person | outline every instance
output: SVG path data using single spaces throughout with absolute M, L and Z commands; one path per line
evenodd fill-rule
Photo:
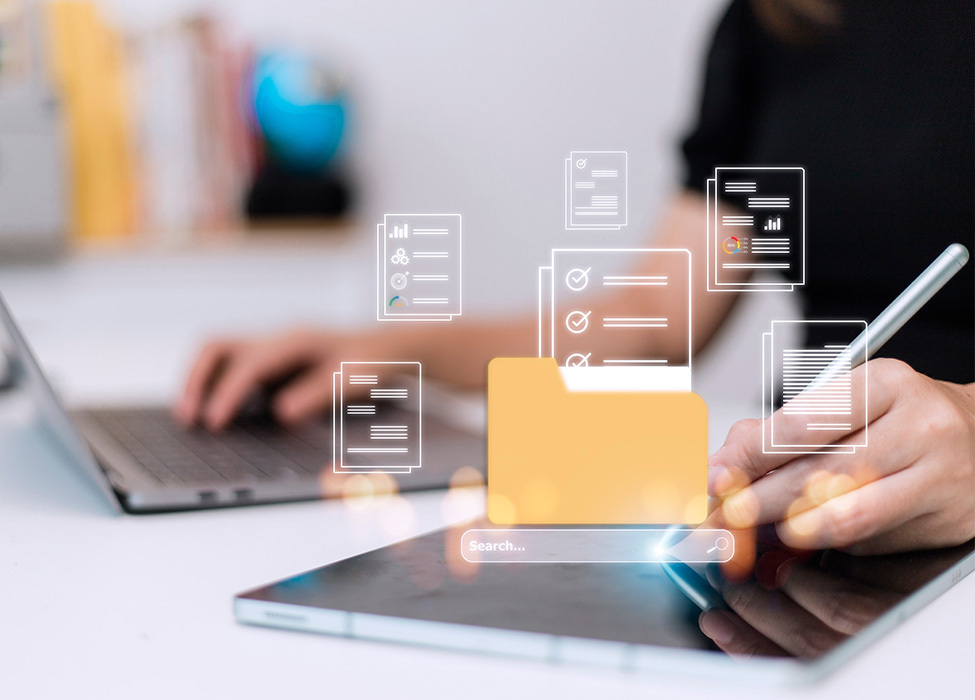
M 958 240 L 974 250 L 973 110 L 975 6 L 966 0 L 920 3 L 910 0 L 733 0 L 718 26 L 709 52 L 697 123 L 682 145 L 686 169 L 683 187 L 672 196 L 651 239 L 654 247 L 690 249 L 693 263 L 692 351 L 700 350 L 718 330 L 736 301 L 736 294 L 707 292 L 705 285 L 705 181 L 719 164 L 803 165 L 807 174 L 807 281 L 800 293 L 806 317 L 872 319 L 947 245 Z M 870 445 L 851 454 L 762 454 L 760 421 L 744 419 L 731 429 L 725 442 L 709 459 L 709 492 L 720 501 L 709 521 L 740 530 L 772 523 L 784 544 L 799 548 L 843 548 L 863 554 L 960 544 L 975 536 L 975 284 L 970 263 L 869 362 Z M 536 319 L 527 317 L 486 324 L 458 318 L 450 324 L 352 334 L 305 328 L 270 337 L 214 340 L 201 351 L 174 412 L 185 424 L 200 423 L 215 431 L 227 425 L 256 386 L 288 379 L 273 397 L 272 410 L 282 422 L 300 421 L 330 406 L 332 373 L 342 359 L 381 360 L 393 357 L 422 361 L 426 375 L 465 387 L 482 386 L 488 361 L 496 356 L 533 356 Z M 687 348 L 664 341 L 652 351 L 679 361 Z M 639 300 L 620 296 L 606 302 L 640 316 Z M 853 382 L 864 382 L 862 367 L 854 372 Z M 657 265 L 646 274 L 667 273 Z

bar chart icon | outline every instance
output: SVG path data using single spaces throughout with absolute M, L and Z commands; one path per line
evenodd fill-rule
M 392 227 L 392 231 L 389 235 L 389 238 L 394 239 L 405 239 L 409 237 L 409 230 L 410 226 L 408 222 L 401 225 L 395 225 Z

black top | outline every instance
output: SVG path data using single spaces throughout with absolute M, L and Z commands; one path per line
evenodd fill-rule
M 806 285 L 799 289 L 807 319 L 872 319 L 951 242 L 961 242 L 975 254 L 975 122 L 975 3 L 970 1 L 858 0 L 842 3 L 842 24 L 811 43 L 793 44 L 777 38 L 760 24 L 747 1 L 734 0 L 719 26 L 710 50 L 698 126 L 684 143 L 687 188 L 703 191 L 716 166 L 747 165 L 801 165 L 806 170 Z M 975 267 L 974 259 L 876 354 L 900 358 L 929 377 L 971 383 L 975 369 Z

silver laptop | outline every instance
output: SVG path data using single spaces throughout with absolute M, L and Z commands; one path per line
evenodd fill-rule
M 28 393 L 48 439 L 93 479 L 115 506 L 133 514 L 315 499 L 342 495 L 343 475 L 332 473 L 332 423 L 316 423 L 297 428 L 283 428 L 258 411 L 241 417 L 229 428 L 215 435 L 200 429 L 187 429 L 175 422 L 165 406 L 111 407 L 67 411 L 50 386 L 1 296 L 0 319 L 6 338 L 0 338 L 0 386 Z M 424 438 L 423 464 L 412 472 L 390 475 L 399 491 L 445 488 L 455 470 L 464 465 L 483 469 L 486 454 L 483 438 L 446 423 L 434 415 L 422 415 Z

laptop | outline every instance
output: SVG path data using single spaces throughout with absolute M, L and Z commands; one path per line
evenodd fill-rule
M 103 490 L 115 509 L 137 514 L 284 502 L 341 496 L 350 475 L 334 473 L 331 420 L 287 429 L 259 412 L 244 415 L 226 430 L 212 434 L 200 428 L 188 429 L 175 422 L 165 406 L 124 406 L 66 410 L 43 373 L 5 303 L 0 296 L 0 322 L 7 338 L 0 338 L 0 385 L 28 393 L 46 437 Z M 456 470 L 465 466 L 483 471 L 485 448 L 483 438 L 444 421 L 439 415 L 422 413 L 424 450 L 421 468 L 376 480 L 379 487 L 406 491 L 445 488 Z M 363 472 L 368 472 L 368 458 L 362 457 Z M 407 412 L 393 405 L 388 410 Z

